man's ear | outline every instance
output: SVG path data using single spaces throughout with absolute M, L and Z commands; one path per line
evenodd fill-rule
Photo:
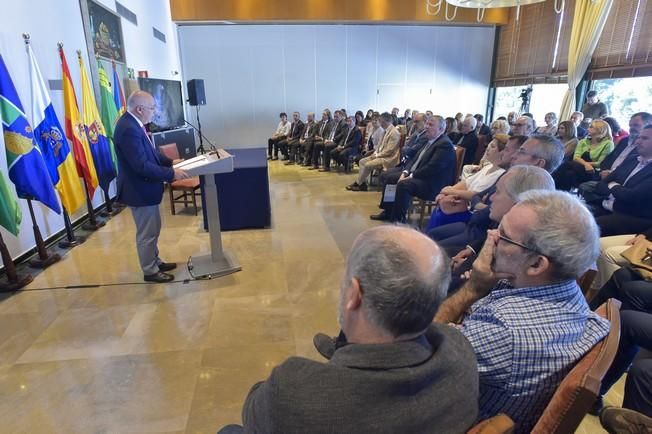
M 353 277 L 351 280 L 349 287 L 347 291 L 347 297 L 346 308 L 349 310 L 356 310 L 361 307 L 362 301 L 363 291 L 357 278 Z
M 550 270 L 551 264 L 549 260 L 546 256 L 541 255 L 537 255 L 529 261 L 528 269 L 527 267 L 526 274 L 529 276 L 539 276 L 544 273 Z

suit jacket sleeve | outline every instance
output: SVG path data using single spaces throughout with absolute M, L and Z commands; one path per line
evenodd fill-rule
M 649 193 L 652 189 L 652 180 L 646 180 L 633 186 L 618 185 L 611 188 L 611 193 L 617 201 L 629 205 L 637 205 L 639 202 L 644 201 L 649 197 Z
M 129 129 L 124 132 L 124 139 L 120 142 L 125 144 L 119 147 L 124 156 L 126 161 L 132 169 L 136 173 L 144 178 L 154 181 L 161 181 L 169 182 L 173 180 L 174 176 L 174 170 L 170 167 L 165 167 L 148 160 L 145 154 L 147 151 L 142 141 L 143 139 L 142 134 L 139 130 Z M 164 158 L 169 161 L 171 166 L 171 160 Z
M 398 145 L 400 140 L 400 134 L 397 129 L 393 129 L 388 137 L 382 152 L 376 158 L 388 158 L 393 156 L 396 151 Z
M 349 139 L 348 142 L 343 144 L 344 148 L 354 148 L 358 146 L 361 140 L 361 134 L 360 130 L 356 127 L 354 127 L 354 131 L 349 135 Z
M 158 157 L 160 162 L 162 166 L 168 167 L 172 167 L 173 165 L 173 160 L 172 160 L 160 152 L 161 151 L 156 150 L 157 154 L 158 152 Z
M 446 158 L 453 152 L 447 143 L 442 145 L 433 145 L 434 149 L 427 163 L 426 164 L 422 164 L 413 172 L 412 177 L 419 179 L 430 179 L 436 176 L 437 173 L 446 173 L 446 169 L 451 163 L 450 158 Z

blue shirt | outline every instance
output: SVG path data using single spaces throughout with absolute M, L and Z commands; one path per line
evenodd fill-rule
M 505 412 L 516 423 L 516 432 L 529 432 L 536 423 L 559 384 L 575 363 L 609 332 L 609 321 L 600 317 L 590 310 L 580 289 L 574 280 L 543 286 L 513 289 L 507 281 L 502 281 L 485 297 L 474 304 L 461 326 L 461 330 L 471 343 L 477 356 L 480 379 L 480 420 Z

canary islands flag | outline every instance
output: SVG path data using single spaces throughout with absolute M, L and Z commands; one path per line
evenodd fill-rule
M 4 176 L 0 171 L 0 225 L 7 229 L 11 233 L 16 236 L 18 235 L 22 217 L 22 213 L 13 193 L 10 189 L 5 180 Z
M 31 44 L 27 44 L 27 51 L 29 59 L 32 96 L 32 125 L 34 125 L 34 136 L 39 146 L 52 181 L 60 196 L 62 204 L 69 214 L 73 213 L 85 203 L 85 196 L 76 170 L 74 158 L 60 123 L 55 112 L 48 92 L 39 67 L 34 56 Z
M 111 154 L 111 150 L 107 136 L 99 115 L 97 106 L 90 81 L 83 63 L 82 57 L 79 54 L 78 59 L 81 73 L 83 109 L 82 119 L 86 132 L 89 145 L 97 173 L 99 184 L 107 192 L 110 182 L 117 176 L 116 171 Z
M 126 103 L 125 98 L 116 69 L 115 62 L 112 62 L 113 82 L 113 95 L 115 106 L 118 112 L 119 117 L 126 112 Z
M 10 179 L 15 185 L 19 198 L 32 199 L 40 201 L 57 213 L 61 213 L 61 209 L 53 187 L 53 183 L 39 149 L 35 144 L 32 129 L 25 115 L 24 110 L 3 59 L 0 54 L 0 116 L 2 120 L 4 138 Z

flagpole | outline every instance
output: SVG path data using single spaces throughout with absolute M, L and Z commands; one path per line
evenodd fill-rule
M 75 236 L 73 228 L 67 210 L 63 206 L 63 212 L 64 222 L 66 234 L 66 239 L 59 242 L 59 247 L 64 248 L 72 248 L 84 242 L 85 238 L 81 236 Z
M 0 282 L 0 292 L 14 292 L 22 288 L 34 280 L 30 274 L 24 275 L 20 275 L 17 273 L 15 265 L 0 233 L 0 255 L 4 265 L 7 278 L 7 283 Z
M 33 231 L 38 254 L 38 258 L 34 258 L 29 261 L 29 265 L 34 268 L 44 269 L 57 262 L 61 259 L 60 255 L 55 253 L 49 253 L 46 247 L 36 220 L 31 199 L 26 199 L 28 204 L 29 211 L 33 226 Z
M 85 182 L 83 182 L 84 188 L 87 204 L 87 208 L 89 220 L 82 225 L 82 228 L 89 231 L 95 231 L 104 226 L 105 222 L 97 219 L 95 214 L 89 192 Z

